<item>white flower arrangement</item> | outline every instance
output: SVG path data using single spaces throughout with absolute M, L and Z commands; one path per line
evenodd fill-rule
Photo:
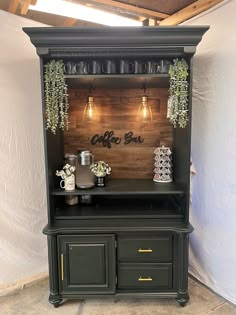
M 111 173 L 111 167 L 103 161 L 99 161 L 95 163 L 90 166 L 91 171 L 94 175 L 98 177 L 102 177 L 106 176 L 106 175 Z
M 66 179 L 65 178 L 70 176 L 74 173 L 76 168 L 74 167 L 76 166 L 71 166 L 70 164 L 66 164 L 63 168 L 63 169 L 59 171 L 57 169 L 56 174 L 56 176 L 60 176 L 62 179 Z

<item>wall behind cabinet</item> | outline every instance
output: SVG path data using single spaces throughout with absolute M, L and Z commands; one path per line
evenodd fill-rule
M 235 14 L 236 10 L 236 0 L 231 1 L 224 1 L 222 5 L 190 21 L 187 25 L 210 25 L 210 29 L 205 35 L 197 50 L 193 65 L 193 121 L 192 144 L 192 158 L 197 172 L 193 179 L 193 190 L 191 218 L 190 219 L 195 229 L 190 236 L 191 243 L 190 272 L 200 280 L 219 294 L 236 304 L 236 275 L 235 271 L 236 261 L 236 185 L 235 177 L 236 173 L 236 98 L 235 94 L 236 80 L 236 38 L 235 34 L 236 24 Z
M 47 270 L 47 253 L 46 240 L 41 231 L 47 221 L 46 214 L 46 200 L 45 177 L 43 146 L 43 137 L 41 107 L 40 77 L 39 70 L 39 59 L 27 35 L 23 33 L 22 26 L 41 26 L 43 25 L 0 10 L 0 40 L 1 44 L 0 53 L 0 93 L 1 97 L 0 106 L 1 110 L 0 121 L 0 170 L 1 176 L 0 187 L 0 295 L 5 294 L 10 290 L 27 282 L 42 276 Z

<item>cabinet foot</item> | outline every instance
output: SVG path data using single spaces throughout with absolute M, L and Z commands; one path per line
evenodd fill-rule
M 59 297 L 61 296 L 57 295 L 54 295 L 50 294 L 49 297 L 49 302 L 56 308 L 59 306 L 63 299 Z
M 183 307 L 187 304 L 189 300 L 189 296 L 188 293 L 182 294 L 184 293 L 180 293 L 176 299 L 176 300 L 179 304 L 182 308 Z

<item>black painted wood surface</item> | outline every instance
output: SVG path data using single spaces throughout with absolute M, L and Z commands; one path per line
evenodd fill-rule
M 58 261 L 61 269 L 60 274 L 60 293 L 72 292 L 76 293 L 86 293 L 90 292 L 94 294 L 105 293 L 115 293 L 115 246 L 114 235 L 107 235 L 65 236 L 58 236 Z M 63 264 L 61 260 L 61 259 L 63 259 Z
M 119 237 L 117 243 L 118 250 L 117 251 L 117 258 L 119 261 L 134 262 L 140 263 L 143 262 L 172 262 L 172 253 L 173 249 L 172 244 L 172 234 L 166 235 L 163 233 L 159 236 L 145 236 L 147 237 L 141 236 L 142 237 L 134 236 L 129 236 Z
M 71 58 L 76 57 L 93 57 L 97 56 L 102 57 L 118 56 L 123 57 L 132 57 L 136 56 L 140 57 L 153 56 L 180 56 L 186 54 L 194 54 L 196 46 L 201 40 L 203 34 L 208 30 L 209 26 L 178 26 L 176 27 L 115 27 L 93 28 L 80 28 L 72 27 L 68 28 L 64 27 L 56 28 L 23 28 L 24 32 L 30 36 L 31 41 L 35 46 L 39 55 L 44 55 L 49 53 L 53 58 L 67 56 Z
M 148 263 L 144 264 L 136 263 L 119 263 L 118 268 L 118 289 L 123 289 L 144 290 L 142 291 L 153 290 L 158 291 L 172 288 L 172 263 L 166 264 L 154 264 Z
M 149 179 L 111 179 L 105 187 L 94 187 L 90 189 L 76 189 L 73 191 L 65 191 L 59 188 L 57 189 L 53 189 L 51 192 L 52 195 L 64 195 L 62 196 L 69 195 L 113 195 L 111 196 L 120 195 L 157 195 L 157 194 L 161 195 L 184 194 L 183 185 L 178 185 L 174 183 L 157 183 Z

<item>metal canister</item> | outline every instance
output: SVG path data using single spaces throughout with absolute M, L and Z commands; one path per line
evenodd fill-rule
M 78 160 L 78 165 L 76 171 L 76 184 L 78 188 L 85 189 L 89 188 L 94 187 L 95 183 L 94 176 L 90 169 L 90 167 L 94 162 L 94 156 L 91 151 L 85 150 L 80 152 L 79 151 Z
M 67 163 L 71 165 L 76 167 L 77 165 L 77 155 L 71 154 L 66 154 L 65 157 L 66 164 Z
M 79 155 L 79 165 L 84 165 L 82 166 L 86 165 L 89 166 L 87 165 L 92 165 L 94 162 L 94 156 L 91 151 L 85 150 L 86 151 L 81 151 Z

